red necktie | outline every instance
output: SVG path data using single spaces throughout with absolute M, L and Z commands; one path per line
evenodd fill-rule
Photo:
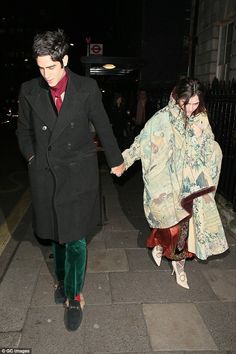
M 60 111 L 62 104 L 62 102 L 61 95 L 57 96 L 59 95 L 55 95 L 55 99 L 56 99 L 55 103 L 58 113 Z
M 60 110 L 62 105 L 62 100 L 61 95 L 65 92 L 67 84 L 68 78 L 66 73 L 62 79 L 58 82 L 56 86 L 52 87 L 50 87 L 51 94 L 54 100 L 58 112 L 58 114 Z

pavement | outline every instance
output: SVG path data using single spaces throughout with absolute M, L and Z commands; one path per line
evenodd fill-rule
M 101 166 L 102 219 L 96 235 L 89 241 L 87 270 L 83 292 L 86 303 L 81 327 L 76 332 L 68 332 L 64 327 L 64 306 L 54 304 L 53 289 L 54 280 L 50 246 L 47 242 L 42 243 L 34 237 L 31 224 L 31 205 L 29 207 L 5 246 L 0 257 L 0 349 L 0 353 L 67 354 L 129 354 L 176 353 L 207 354 L 214 353 L 227 354 L 236 353 L 236 249 L 235 214 L 223 197 L 218 197 L 219 208 L 230 248 L 222 255 L 211 257 L 206 263 L 188 259 L 186 267 L 190 289 L 184 289 L 176 284 L 175 276 L 171 276 L 171 264 L 167 259 L 163 259 L 160 267 L 156 266 L 145 244 L 149 229 L 144 217 L 142 202 L 142 191 L 143 187 L 140 166 L 136 163 L 125 175 L 119 179 L 110 175 L 109 170 L 105 164 Z

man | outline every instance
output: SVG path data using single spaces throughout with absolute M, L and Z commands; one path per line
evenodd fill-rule
M 135 116 L 133 118 L 135 126 L 134 131 L 134 136 L 137 136 L 143 128 L 148 119 L 152 117 L 156 111 L 157 110 L 154 106 L 147 94 L 147 91 L 143 89 L 140 89 L 139 93 L 138 91 L 137 103 L 135 112 Z
M 19 116 L 17 134 L 20 150 L 28 162 L 29 178 L 32 194 L 33 216 L 33 228 L 38 237 L 52 240 L 55 273 L 58 282 L 55 288 L 55 303 L 64 303 L 65 309 L 65 325 L 68 330 L 76 330 L 80 325 L 82 318 L 81 293 L 84 281 L 86 262 L 86 238 L 93 233 L 98 223 L 99 209 L 99 179 L 96 147 L 93 141 L 90 129 L 91 122 L 95 128 L 103 147 L 108 164 L 111 168 L 111 172 L 119 176 L 124 172 L 123 159 L 114 136 L 102 103 L 101 93 L 95 80 L 77 75 L 67 68 L 69 47 L 63 29 L 54 31 L 48 31 L 35 36 L 33 44 L 33 56 L 36 60 L 41 76 L 23 83 L 19 95 Z

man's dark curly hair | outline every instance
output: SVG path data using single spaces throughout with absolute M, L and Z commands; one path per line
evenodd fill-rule
M 57 29 L 59 30 L 51 31 L 44 31 L 46 32 L 36 34 L 34 38 L 33 45 L 33 56 L 35 59 L 39 56 L 43 56 L 50 55 L 52 60 L 55 61 L 59 61 L 63 66 L 63 62 L 62 60 L 64 56 L 68 54 L 69 49 L 69 45 L 67 41 L 66 35 L 62 29 Z

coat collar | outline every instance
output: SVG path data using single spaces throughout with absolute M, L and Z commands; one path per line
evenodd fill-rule
M 183 110 L 181 108 L 176 102 L 172 95 L 171 96 L 168 105 L 169 110 L 170 114 L 170 120 L 172 124 L 181 134 L 185 134 L 186 129 L 191 129 L 193 124 L 200 123 L 198 122 L 202 120 L 201 124 L 206 121 L 206 117 L 207 117 L 206 113 L 203 112 L 196 115 L 192 115 L 191 117 L 187 118 L 186 117 Z
M 51 143 L 57 139 L 57 138 L 73 118 L 73 111 L 78 117 L 80 108 L 81 108 L 85 98 L 89 94 L 82 91 L 82 86 L 76 85 L 73 74 L 68 68 L 67 70 L 68 78 L 68 82 L 62 106 L 60 111 L 58 115 L 51 96 L 49 87 L 45 81 L 41 76 L 39 79 L 39 93 L 35 101 L 34 107 L 40 118 L 48 128 L 52 131 L 51 138 Z

